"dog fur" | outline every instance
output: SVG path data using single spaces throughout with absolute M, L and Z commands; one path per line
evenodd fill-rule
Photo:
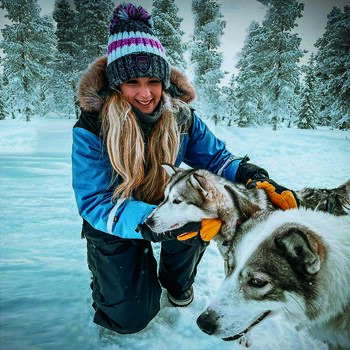
M 331 349 L 350 349 L 350 216 L 339 217 L 323 212 L 301 209 L 285 211 L 261 211 L 241 226 L 241 234 L 234 244 L 234 265 L 226 273 L 226 277 L 215 299 L 196 321 L 204 332 L 229 340 L 236 340 L 249 331 L 254 325 L 276 314 L 283 314 L 288 320 L 309 331 L 314 337 L 327 343 Z
M 226 279 L 217 298 L 198 319 L 199 326 L 206 332 L 230 340 L 247 338 L 241 336 L 249 331 L 255 324 L 276 313 L 282 313 L 291 320 L 304 326 L 317 338 L 328 342 L 332 349 L 345 349 L 349 344 L 349 324 L 350 268 L 349 223 L 350 181 L 334 189 L 319 189 L 305 188 L 296 192 L 303 206 L 310 209 L 291 210 L 284 212 L 277 209 L 269 200 L 264 190 L 248 190 L 242 185 L 233 183 L 206 170 L 184 170 L 168 165 L 164 165 L 171 178 L 166 188 L 164 201 L 151 213 L 146 222 L 156 233 L 181 227 L 190 221 L 199 221 L 205 218 L 220 218 L 223 222 L 221 230 L 214 238 L 224 259 Z M 252 292 L 249 282 L 253 277 L 268 283 Z M 301 263 L 293 254 L 301 254 L 305 260 Z M 342 290 L 343 294 L 337 295 Z
M 268 198 L 265 191 L 260 189 L 247 190 L 244 185 L 234 183 L 203 169 L 181 169 L 168 164 L 162 165 L 171 177 L 165 189 L 165 197 L 163 201 L 151 214 L 146 220 L 146 224 L 154 231 L 159 233 L 181 227 L 190 222 L 197 222 L 203 219 L 220 218 L 223 223 L 221 230 L 214 238 L 224 259 L 227 258 L 229 242 L 233 240 L 238 233 L 238 228 L 255 213 L 261 210 L 273 210 L 277 209 Z M 305 188 L 296 192 L 301 201 L 301 205 L 311 209 L 316 209 L 327 211 L 330 207 L 335 215 L 348 215 L 348 210 L 347 206 L 350 202 L 350 180 L 340 187 L 333 189 L 319 189 Z
M 247 191 L 243 185 L 235 184 L 230 181 L 202 169 L 192 170 L 185 170 L 169 165 L 162 165 L 171 176 L 170 180 L 165 189 L 165 198 L 161 204 L 156 208 L 146 220 L 146 224 L 155 232 L 163 232 L 181 227 L 190 222 L 197 222 L 203 219 L 220 218 L 223 223 L 221 230 L 213 239 L 218 243 L 221 254 L 225 257 L 227 242 L 232 240 L 237 226 L 245 221 L 248 216 L 259 210 L 273 207 L 267 198 L 264 190 L 257 190 Z

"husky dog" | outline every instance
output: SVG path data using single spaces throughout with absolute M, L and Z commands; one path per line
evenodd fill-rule
M 259 322 L 275 313 L 280 312 L 308 327 L 315 337 L 325 339 L 336 348 L 343 349 L 349 348 L 350 310 L 350 248 L 349 244 L 350 236 L 349 208 L 350 198 L 350 181 L 334 189 L 319 189 L 305 188 L 296 192 L 303 207 L 314 210 L 303 209 L 284 211 L 278 210 L 269 200 L 264 190 L 248 190 L 242 185 L 233 183 L 206 170 L 184 170 L 168 165 L 164 165 L 171 178 L 165 190 L 165 199 L 151 214 L 145 222 L 155 231 L 160 232 L 181 227 L 190 222 L 219 217 L 223 222 L 221 230 L 214 238 L 224 259 L 226 278 L 216 301 L 197 320 L 198 325 L 204 332 L 222 337 L 226 340 L 234 340 L 240 338 Z
M 300 328 L 305 328 L 315 338 L 327 343 L 330 349 L 350 349 L 350 216 L 339 217 L 323 212 L 304 209 L 283 211 L 259 211 L 251 220 L 247 220 L 240 228 L 241 234 L 235 242 L 234 264 L 226 273 L 226 277 L 215 299 L 197 319 L 197 324 L 204 332 L 227 340 L 244 339 L 252 327 L 270 317 L 279 313 Z
M 269 200 L 265 191 L 261 189 L 247 190 L 244 185 L 234 183 L 226 179 L 202 169 L 192 170 L 194 169 L 184 170 L 168 164 L 162 165 L 171 177 L 165 189 L 165 199 L 150 215 L 145 222 L 154 232 L 162 232 L 181 227 L 190 222 L 197 222 L 203 219 L 220 218 L 223 223 L 221 230 L 214 238 L 223 257 L 227 257 L 229 242 L 233 240 L 238 233 L 238 227 L 257 211 L 268 209 L 272 210 L 277 208 Z M 350 180 L 343 185 L 335 189 L 325 190 L 307 188 L 296 192 L 301 201 L 302 206 L 327 211 L 331 211 L 336 215 L 348 215 L 346 206 L 350 201 Z
M 256 324 L 278 312 L 284 313 L 287 317 L 305 326 L 317 338 L 324 339 L 335 348 L 344 349 L 349 348 L 350 310 L 350 220 L 349 216 L 350 190 L 350 181 L 334 189 L 319 189 L 305 188 L 297 192 L 302 206 L 313 210 L 302 209 L 285 211 L 277 210 L 269 200 L 264 190 L 248 190 L 242 185 L 233 183 L 206 170 L 184 170 L 168 165 L 163 166 L 172 177 L 166 187 L 164 200 L 151 214 L 145 222 L 157 233 L 181 227 L 190 222 L 219 217 L 223 222 L 221 230 L 214 238 L 224 259 L 226 278 L 217 299 L 197 320 L 199 327 L 205 332 L 229 340 L 241 338 Z
M 220 231 L 214 238 L 223 257 L 225 257 L 228 243 L 235 235 L 236 228 L 250 215 L 250 212 L 254 212 L 260 209 L 272 208 L 272 206 L 263 190 L 251 191 L 247 191 L 243 185 L 233 183 L 206 170 L 201 169 L 193 170 L 184 170 L 168 164 L 163 164 L 164 168 L 171 177 L 165 189 L 165 197 L 163 201 L 150 215 L 146 220 L 146 224 L 155 232 L 162 232 L 174 229 L 179 228 L 190 222 L 199 222 L 203 219 L 218 218 L 222 220 L 223 224 Z

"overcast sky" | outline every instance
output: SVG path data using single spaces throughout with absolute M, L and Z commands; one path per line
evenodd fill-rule
M 250 23 L 254 20 L 261 22 L 264 17 L 266 11 L 265 7 L 255 0 L 221 0 L 221 10 L 227 23 L 224 36 L 223 36 L 221 49 L 224 54 L 224 61 L 223 68 L 231 73 L 235 71 L 234 66 L 237 61 L 237 55 L 242 48 L 247 29 Z M 301 48 L 310 51 L 315 50 L 314 44 L 317 39 L 322 36 L 327 20 L 327 15 L 331 10 L 334 5 L 343 9 L 345 5 L 350 3 L 350 0 L 304 0 L 304 5 L 303 17 L 296 22 L 299 24 L 297 31 L 302 39 Z M 182 29 L 189 35 L 192 32 L 193 24 L 191 9 L 191 0 L 177 0 L 175 2 L 179 8 L 179 16 L 184 18 Z M 48 14 L 52 13 L 55 0 L 38 0 L 44 14 Z M 151 12 L 152 0 L 133 0 L 135 4 L 143 6 Z M 0 10 L 0 24 L 3 25 L 4 15 L 4 10 Z

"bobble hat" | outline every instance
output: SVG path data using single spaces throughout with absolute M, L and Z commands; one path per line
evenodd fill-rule
M 169 88 L 170 82 L 170 67 L 165 54 L 165 50 L 153 31 L 153 23 L 151 15 L 141 6 L 136 6 L 131 3 L 122 3 L 115 8 L 112 14 L 109 25 L 108 57 L 108 61 L 106 73 L 109 86 L 112 88 L 116 88 L 125 81 L 143 77 L 155 77 L 161 80 L 165 89 Z

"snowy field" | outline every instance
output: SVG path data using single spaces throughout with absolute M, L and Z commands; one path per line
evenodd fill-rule
M 168 302 L 164 293 L 161 302 L 161 311 L 145 330 L 135 335 L 116 335 L 104 330 L 93 324 L 88 269 L 86 264 L 85 247 L 86 242 L 80 238 L 81 221 L 77 213 L 71 187 L 70 162 L 71 130 L 74 120 L 59 120 L 24 122 L 8 120 L 0 122 L 0 183 L 1 197 L 0 214 L 1 218 L 0 265 L 0 348 L 6 350 L 78 349 L 91 350 L 152 350 L 165 349 L 169 350 L 244 349 L 236 342 L 225 342 L 202 333 L 196 325 L 195 320 L 204 309 L 219 287 L 223 278 L 222 262 L 214 243 L 210 245 L 200 265 L 195 286 L 195 301 L 187 308 L 173 308 Z M 229 149 L 236 155 L 248 154 L 253 162 L 269 170 L 271 178 L 282 184 L 298 189 L 305 186 L 332 187 L 340 185 L 350 177 L 350 131 L 281 129 L 274 132 L 268 128 L 248 129 L 213 127 L 213 131 L 227 143 Z M 254 330 L 252 349 L 317 350 L 327 349 L 324 345 L 308 338 L 306 334 L 295 330 L 283 319 L 269 319 Z M 159 245 L 154 245 L 155 255 L 159 255 Z

